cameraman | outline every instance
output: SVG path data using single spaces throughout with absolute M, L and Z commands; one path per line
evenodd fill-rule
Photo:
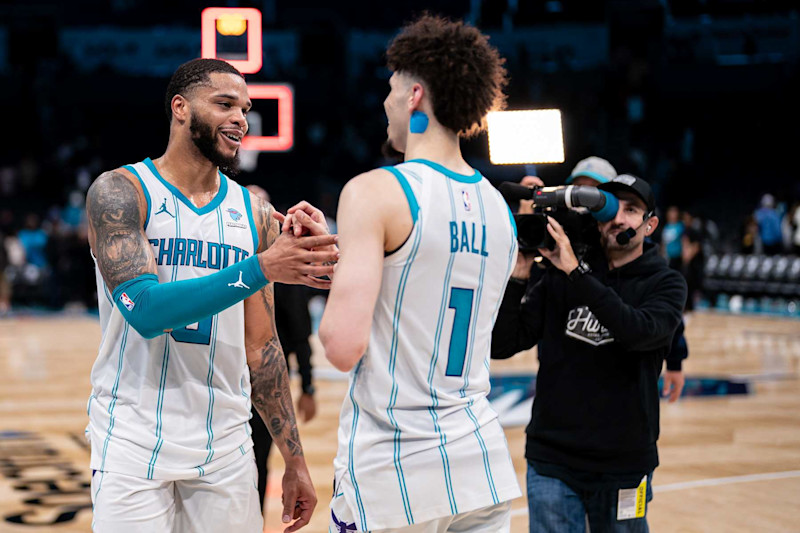
M 668 268 L 653 244 L 643 242 L 658 226 L 652 189 L 643 179 L 623 174 L 598 187 L 618 197 L 619 207 L 616 218 L 598 225 L 603 252 L 599 260 L 579 261 L 561 225 L 550 216 L 547 229 L 556 242 L 553 250 L 538 250 L 556 267 L 548 269 L 541 280 L 525 295 L 531 260 L 520 255 L 500 308 L 492 336 L 492 358 L 507 358 L 538 343 L 539 370 L 531 423 L 527 426 L 528 494 L 531 531 L 584 531 L 587 523 L 591 531 L 647 531 L 646 504 L 652 497 L 650 484 L 658 459 L 656 446 L 659 430 L 658 376 L 681 317 L 687 286 L 679 273 Z

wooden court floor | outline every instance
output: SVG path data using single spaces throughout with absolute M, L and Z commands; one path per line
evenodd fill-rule
M 655 497 L 648 510 L 650 528 L 656 532 L 800 532 L 800 320 L 744 317 L 709 313 L 693 315 L 686 326 L 691 355 L 684 368 L 690 377 L 729 378 L 751 382 L 751 394 L 684 398 L 676 404 L 662 403 L 660 451 L 661 463 L 654 476 Z M 88 453 L 83 436 L 89 392 L 89 375 L 99 340 L 99 323 L 89 316 L 48 316 L 0 320 L 0 532 L 89 532 L 91 522 Z M 316 349 L 313 361 L 321 375 L 317 377 L 318 417 L 300 428 L 306 456 L 320 501 L 312 521 L 303 531 L 327 532 L 327 502 L 331 495 L 332 459 L 335 452 L 337 415 L 346 387 Z M 279 531 L 281 458 L 273 453 L 266 531 Z M 533 351 L 492 364 L 493 374 L 533 372 L 537 368 Z M 507 436 L 520 481 L 524 488 L 523 427 L 507 428 Z M 512 531 L 527 531 L 526 503 L 523 497 L 513 503 Z

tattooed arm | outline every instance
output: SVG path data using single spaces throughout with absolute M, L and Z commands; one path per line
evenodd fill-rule
M 143 222 L 146 216 L 146 204 L 138 186 L 134 184 L 126 170 L 120 169 L 103 173 L 88 190 L 86 206 L 89 224 L 89 241 L 99 269 L 111 293 L 120 284 L 144 274 L 156 274 L 155 258 L 143 229 Z
M 283 480 L 283 522 L 287 523 L 294 519 L 298 519 L 285 531 L 295 531 L 308 523 L 316 504 L 316 496 L 305 461 L 299 437 L 289 384 L 287 365 L 275 326 L 273 285 L 269 284 L 245 301 L 245 341 L 247 360 L 249 366 L 252 392 L 251 399 L 287 464 Z M 251 195 L 256 226 L 259 230 L 259 251 L 270 248 L 280 234 L 280 226 L 272 216 L 273 207 Z

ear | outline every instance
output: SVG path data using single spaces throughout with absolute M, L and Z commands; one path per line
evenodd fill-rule
M 188 120 L 190 114 L 188 101 L 183 95 L 177 94 L 172 98 L 171 107 L 173 118 L 182 123 Z
M 409 111 L 413 112 L 414 111 L 419 109 L 421 105 L 422 100 L 425 95 L 425 90 L 422 84 L 416 81 L 411 87 L 411 93 L 409 99 Z
M 647 220 L 646 227 L 645 235 L 650 236 L 654 233 L 660 222 L 658 216 L 653 216 Z

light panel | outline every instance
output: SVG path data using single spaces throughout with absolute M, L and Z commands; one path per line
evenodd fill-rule
M 561 114 L 559 109 L 543 109 L 539 110 L 521 110 L 490 112 L 487 117 L 490 160 L 494 164 L 514 164 L 559 163 L 564 162 L 564 149 Z
M 278 101 L 278 136 L 245 136 L 242 141 L 242 150 L 248 150 L 277 152 L 290 150 L 293 146 L 293 121 L 294 117 L 293 106 L 293 91 L 291 86 L 287 84 L 248 84 L 248 93 L 251 100 L 266 99 L 273 99 Z

